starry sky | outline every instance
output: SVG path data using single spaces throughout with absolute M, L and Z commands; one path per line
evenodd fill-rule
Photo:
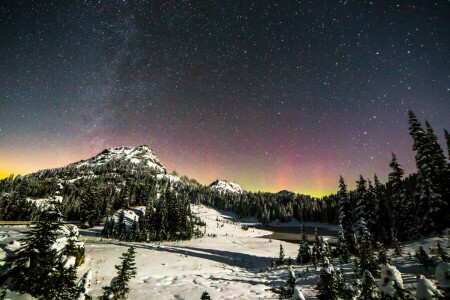
M 205 185 L 218 178 L 234 181 L 249 190 L 278 191 L 282 189 L 319 196 L 337 191 L 340 173 L 352 189 L 359 173 L 369 178 L 375 173 L 386 181 L 392 150 L 408 173 L 415 171 L 412 141 L 408 134 L 407 109 L 413 109 L 422 122 L 428 118 L 443 145 L 443 128 L 450 129 L 450 61 L 449 1 L 323 1 L 138 1 L 27 1 L 7 0 L 0 3 L 0 176 L 29 173 L 44 168 L 57 167 L 92 156 L 108 147 L 150 145 L 167 168 L 197 179 Z

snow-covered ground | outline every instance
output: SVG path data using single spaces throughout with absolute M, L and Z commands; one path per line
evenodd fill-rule
M 136 258 L 137 273 L 135 278 L 131 280 L 129 299 L 199 299 L 203 291 L 207 291 L 213 299 L 276 299 L 276 295 L 268 290 L 273 287 L 283 285 L 287 277 L 287 267 L 269 269 L 271 259 L 278 257 L 280 244 L 282 244 L 287 257 L 295 259 L 299 245 L 278 241 L 259 238 L 271 232 L 252 228 L 242 230 L 242 224 L 251 224 L 253 220 L 248 220 L 244 223 L 238 222 L 232 213 L 219 211 L 202 206 L 194 206 L 193 211 L 207 224 L 205 237 L 189 241 L 156 243 L 127 243 L 101 238 L 99 235 L 101 227 L 80 231 L 81 239 L 85 242 L 86 252 L 86 262 L 79 267 L 79 276 L 92 269 L 92 283 L 90 294 L 95 297 L 102 293 L 102 287 L 108 285 L 116 273 L 114 266 L 119 264 L 121 255 L 129 246 L 134 245 L 137 251 Z M 437 240 L 448 247 L 449 243 L 448 236 L 440 236 L 418 241 L 413 241 L 403 245 L 404 256 L 398 257 L 391 255 L 393 250 L 388 250 L 389 257 L 402 274 L 404 287 L 413 291 L 416 286 L 416 274 L 420 273 L 434 281 L 434 268 L 426 269 L 422 267 L 414 256 L 415 250 L 422 245 L 429 253 L 429 247 L 435 247 Z M 299 276 L 298 285 L 307 299 L 315 299 L 315 286 L 318 280 L 319 269 L 315 270 L 310 264 L 302 266 L 294 264 L 293 270 Z M 0 245 L 3 249 L 6 243 L 18 238 L 24 227 L 0 228 Z M 341 265 L 335 259 L 333 262 L 336 268 L 342 268 L 348 280 L 351 281 L 351 264 Z

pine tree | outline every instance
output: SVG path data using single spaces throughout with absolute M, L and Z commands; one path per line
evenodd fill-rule
M 433 262 L 431 258 L 421 245 L 418 250 L 417 252 L 416 250 L 416 257 L 419 261 L 424 267 L 429 267 L 433 265 Z
M 342 176 L 340 176 L 339 185 L 340 189 L 338 193 L 339 221 L 342 225 L 345 238 L 348 242 L 352 241 L 353 234 L 352 225 L 352 212 L 351 205 L 348 194 L 347 187 Z
M 278 265 L 280 266 L 285 265 L 285 255 L 284 250 L 282 245 L 280 243 L 280 249 L 279 258 L 277 262 Z
M 378 291 L 378 287 L 375 282 L 375 280 L 372 275 L 367 269 L 363 274 L 363 278 L 361 283 L 359 287 L 360 291 L 360 293 L 358 297 L 359 300 L 373 300 L 380 299 L 380 296 Z
M 74 267 L 64 268 L 61 258 L 62 254 L 52 247 L 57 239 L 57 231 L 61 230 L 61 214 L 51 205 L 47 210 L 43 210 L 40 214 L 39 220 L 35 227 L 26 233 L 26 237 L 22 241 L 23 245 L 10 256 L 6 257 L 5 264 L 7 271 L 3 276 L 12 278 L 15 288 L 20 291 L 25 291 L 36 297 L 45 297 L 45 299 L 72 299 L 77 297 L 82 289 L 77 283 L 76 270 Z
M 311 257 L 310 248 L 307 242 L 307 239 L 303 224 L 302 222 L 301 231 L 301 237 L 298 254 L 296 261 L 300 264 L 305 264 L 310 262 L 311 261 Z
M 355 196 L 357 200 L 356 209 L 356 219 L 357 221 L 361 219 L 362 218 L 366 219 L 367 215 L 367 199 L 368 195 L 367 188 L 366 186 L 367 182 L 363 177 L 364 176 L 360 175 L 360 178 L 357 182 L 356 180 L 357 186 L 355 193 Z
M 340 222 L 339 226 L 338 239 L 336 248 L 339 258 L 342 263 L 348 263 L 350 258 L 349 248 L 348 243 L 345 237 L 345 235 L 342 224 Z
M 415 237 L 415 222 L 413 217 L 415 214 L 413 205 L 411 199 L 407 197 L 405 189 L 404 190 L 402 179 L 404 172 L 397 160 L 396 154 L 392 153 L 392 159 L 390 165 L 392 171 L 389 175 L 389 182 L 392 186 L 392 191 L 391 200 L 393 208 L 393 223 L 394 235 L 398 240 L 404 241 Z
M 359 244 L 358 253 L 358 258 L 356 263 L 358 270 L 362 275 L 367 270 L 372 274 L 376 274 L 378 267 L 377 260 L 375 256 L 373 246 L 374 242 L 371 237 L 370 233 L 367 229 L 364 219 L 364 217 L 358 221 L 358 246 Z
M 277 288 L 273 288 L 271 291 L 279 295 L 281 299 L 287 299 L 285 298 L 291 299 L 294 294 L 295 287 L 296 283 L 296 276 L 292 268 L 292 266 L 289 266 L 287 270 L 288 272 L 288 278 L 286 282 L 285 286 L 284 286 Z
M 379 241 L 386 244 L 391 242 L 392 239 L 391 234 L 391 224 L 390 215 L 384 193 L 383 192 L 383 187 L 378 178 L 376 174 L 374 176 L 374 201 L 376 213 L 375 214 L 375 225 L 372 231 L 375 240 Z
M 446 248 L 445 250 L 439 242 L 437 244 L 437 251 L 439 255 L 439 256 L 443 262 L 450 262 L 450 257 L 446 250 Z
M 435 178 L 433 174 L 436 167 L 433 163 L 432 155 L 433 151 L 432 143 L 428 135 L 423 130 L 420 123 L 415 115 L 411 110 L 409 113 L 410 134 L 413 138 L 414 142 L 413 148 L 416 152 L 417 179 L 417 183 L 415 196 L 418 204 L 417 210 L 421 223 L 421 232 L 426 235 L 435 232 L 439 232 L 445 227 L 444 222 L 446 214 L 445 213 L 445 203 L 442 199 L 442 195 L 438 193 L 439 188 L 434 181 Z
M 211 298 L 209 294 L 205 291 L 204 291 L 201 296 L 200 300 L 211 300 Z
M 323 266 L 320 272 L 320 279 L 316 287 L 317 293 L 316 297 L 320 300 L 335 300 L 339 299 L 338 294 L 337 282 L 335 276 L 336 272 L 332 264 L 325 257 Z
M 122 264 L 114 266 L 118 272 L 117 276 L 110 286 L 104 287 L 104 293 L 101 298 L 101 299 L 105 300 L 111 297 L 116 300 L 125 300 L 127 295 L 129 292 L 128 283 L 130 279 L 135 277 L 136 271 L 135 262 L 134 264 L 135 256 L 135 249 L 133 246 L 128 249 L 128 251 L 122 254 Z
M 447 160 L 445 156 L 442 148 L 438 142 L 437 137 L 434 132 L 430 124 L 426 120 L 427 137 L 428 139 L 432 164 L 431 177 L 432 175 L 432 181 L 436 186 L 437 191 L 442 197 L 442 199 L 447 199 L 445 207 L 450 207 L 450 169 L 447 163 Z M 450 213 L 446 215 L 450 218 Z
M 378 246 L 378 263 L 382 265 L 386 265 L 390 263 L 389 258 L 388 260 L 386 249 L 383 244 L 380 243 Z

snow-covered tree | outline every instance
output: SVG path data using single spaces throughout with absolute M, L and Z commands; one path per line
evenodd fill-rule
M 444 295 L 439 291 L 434 283 L 426 278 L 422 275 L 418 275 L 417 278 L 416 299 L 419 300 L 432 300 L 440 298 L 443 299 Z
M 338 238 L 336 248 L 337 253 L 341 262 L 344 263 L 348 263 L 350 258 L 349 246 L 347 241 L 345 237 L 345 235 L 342 224 L 340 222 L 339 227 Z
M 127 295 L 129 291 L 128 283 L 130 279 L 135 277 L 136 272 L 135 261 L 135 249 L 132 245 L 127 252 L 123 253 L 121 257 L 122 261 L 120 265 L 116 265 L 117 275 L 112 282 L 110 286 L 104 287 L 104 292 L 101 299 L 105 300 L 110 299 L 121 300 L 125 300 Z
M 357 299 L 360 300 L 373 300 L 380 299 L 379 289 L 371 273 L 367 270 L 366 270 L 363 275 L 362 281 L 358 287 L 358 295 Z
M 435 275 L 436 280 L 438 281 L 439 287 L 446 291 L 446 293 L 450 295 L 450 263 L 446 262 L 440 262 L 436 268 Z
M 298 254 L 296 259 L 297 263 L 301 264 L 305 264 L 310 262 L 311 260 L 311 251 L 307 241 L 306 233 L 305 232 L 303 223 L 302 222 L 301 231 L 301 237 Z
M 284 250 L 282 244 L 280 244 L 280 248 L 279 257 L 277 263 L 277 264 L 281 266 L 281 265 L 285 265 L 285 255 Z
M 287 270 L 288 276 L 286 283 L 284 286 L 277 288 L 273 288 L 272 291 L 273 292 L 279 295 L 280 298 L 283 299 L 290 298 L 294 296 L 295 288 L 297 279 L 295 273 L 292 268 L 292 266 L 288 266 Z
M 392 171 L 389 175 L 389 183 L 391 184 L 392 188 L 391 200 L 392 204 L 393 225 L 394 237 L 402 241 L 414 238 L 417 232 L 414 218 L 415 214 L 412 200 L 406 194 L 402 179 L 404 172 L 397 160 L 396 154 L 392 153 L 392 159 L 390 165 Z
M 395 266 L 387 265 L 381 267 L 381 276 L 379 286 L 382 299 L 396 299 L 400 300 L 413 299 L 409 294 L 404 288 L 402 278 L 400 273 Z
M 374 243 L 369 231 L 368 231 L 363 217 L 358 222 L 358 247 L 357 260 L 356 262 L 358 271 L 363 275 L 366 270 L 375 275 L 378 271 L 378 264 L 373 247 Z
M 367 188 L 367 182 L 361 174 L 360 177 L 358 181 L 356 181 L 357 185 L 357 187 L 355 191 L 355 196 L 357 200 L 356 209 L 356 219 L 357 221 L 364 217 L 364 220 L 367 216 L 367 209 L 368 211 L 367 204 L 368 193 Z
M 342 176 L 340 176 L 339 183 L 338 199 L 339 217 L 339 221 L 342 225 L 345 238 L 348 242 L 352 241 L 353 234 L 352 225 L 352 210 L 348 192 L 347 187 Z
M 210 293 L 208 293 L 205 291 L 204 291 L 201 296 L 200 300 L 211 300 L 211 298 L 209 294 Z
M 35 227 L 26 233 L 26 237 L 21 242 L 21 247 L 5 259 L 5 266 L 6 272 L 3 276 L 11 279 L 15 289 L 26 292 L 36 297 L 45 297 L 45 299 L 72 299 L 76 298 L 81 294 L 82 290 L 78 282 L 73 257 L 69 260 L 74 263 L 67 263 L 68 259 L 62 256 L 66 252 L 63 247 L 60 251 L 56 245 L 58 237 L 58 232 L 62 227 L 61 221 L 62 217 L 53 204 L 41 213 L 39 219 Z
M 433 148 L 429 137 L 423 130 L 420 123 L 415 115 L 411 110 L 409 113 L 410 134 L 414 141 L 413 150 L 416 151 L 417 180 L 416 191 L 415 196 L 418 204 L 417 207 L 418 215 L 421 222 L 421 232 L 424 234 L 428 234 L 441 231 L 444 227 L 444 222 L 446 214 L 445 211 L 446 204 L 443 200 L 436 182 L 435 181 L 434 171 L 436 168 L 433 161 Z
M 334 268 L 327 258 L 325 258 L 323 266 L 320 271 L 320 279 L 316 286 L 317 293 L 316 297 L 320 300 L 335 300 L 339 299 L 337 283 L 335 276 L 336 273 Z
M 416 252 L 415 256 L 424 267 L 428 267 L 433 265 L 433 262 L 431 258 L 421 245 L 419 248 Z

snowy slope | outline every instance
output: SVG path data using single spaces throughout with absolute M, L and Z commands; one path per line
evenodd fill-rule
M 83 160 L 79 162 L 73 164 L 77 167 L 88 166 L 93 167 L 105 164 L 110 161 L 115 160 L 123 159 L 127 160 L 136 165 L 144 164 L 158 173 L 167 173 L 166 168 L 162 164 L 156 155 L 155 151 L 147 146 L 143 145 L 138 147 L 122 147 L 105 149 L 105 150 L 94 157 L 87 160 Z
M 211 190 L 217 191 L 221 193 L 240 194 L 246 193 L 245 192 L 245 190 L 240 186 L 236 183 L 224 180 L 219 179 L 211 183 L 210 186 L 209 186 Z

